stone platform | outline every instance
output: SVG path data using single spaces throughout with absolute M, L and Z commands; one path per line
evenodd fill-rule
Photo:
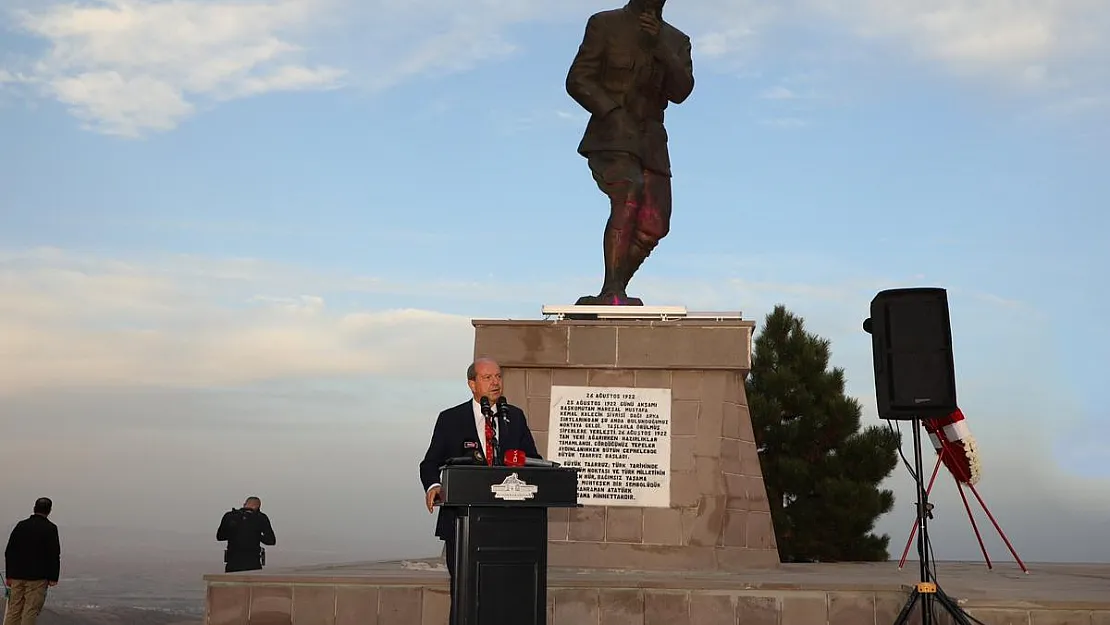
M 554 568 L 549 572 L 548 623 L 554 625 L 881 625 L 894 622 L 917 577 L 916 563 L 910 561 L 900 572 L 894 562 L 881 563 L 789 564 L 743 572 L 671 572 L 606 569 Z M 207 575 L 206 625 L 447 625 L 449 604 L 447 575 L 440 559 L 331 565 L 252 573 Z M 940 562 L 935 569 L 938 582 L 971 615 L 986 625 L 1110 625 L 1110 565 L 1031 563 L 1029 575 L 1010 564 L 997 565 L 993 572 L 980 563 Z

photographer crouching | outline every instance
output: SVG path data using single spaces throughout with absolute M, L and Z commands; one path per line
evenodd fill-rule
M 247 498 L 242 508 L 230 510 L 223 515 L 217 533 L 217 541 L 227 541 L 224 557 L 226 573 L 259 570 L 265 565 L 265 551 L 262 545 L 272 546 L 276 544 L 276 538 L 268 516 L 261 511 L 261 500 L 253 496 Z

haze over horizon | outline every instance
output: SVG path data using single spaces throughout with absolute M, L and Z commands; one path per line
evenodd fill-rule
M 437 412 L 468 397 L 463 373 L 472 356 L 472 318 L 539 318 L 542 304 L 567 304 L 599 288 L 605 204 L 575 148 L 587 117 L 564 92 L 563 81 L 588 14 L 621 4 L 601 1 L 432 3 L 337 0 L 7 0 L 0 9 L 0 527 L 10 528 L 42 494 L 54 498 L 65 554 L 174 549 L 220 566 L 214 535 L 220 513 L 260 495 L 278 533 L 269 563 L 424 557 L 439 553 L 416 473 Z M 687 103 L 667 110 L 676 202 L 672 229 L 632 282 L 630 292 L 652 304 L 741 311 L 758 325 L 781 302 L 832 343 L 833 361 L 865 408 L 865 424 L 876 423 L 869 337 L 860 329 L 875 291 L 902 285 L 949 288 L 960 403 L 983 454 L 981 493 L 1024 561 L 1110 561 L 1110 415 L 1100 395 L 1110 337 L 1105 323 L 1110 139 L 1110 4 L 1097 0 L 1010 2 L 1006 0 L 790 0 L 771 7 L 749 0 L 671 1 L 664 16 L 693 37 L 696 88 Z M 941 473 L 931 536 L 939 559 L 982 558 L 952 481 Z M 913 522 L 913 484 L 901 466 L 889 478 L 898 500 L 875 530 L 891 534 L 890 557 L 897 559 Z M 979 509 L 973 508 L 994 562 L 1012 559 Z

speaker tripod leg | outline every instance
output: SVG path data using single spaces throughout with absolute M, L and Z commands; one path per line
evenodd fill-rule
M 953 622 L 957 625 L 972 625 L 970 618 L 956 603 L 953 599 L 946 594 L 943 590 L 938 587 L 935 595 L 935 601 L 940 607 L 945 612 L 951 617 Z
M 908 621 L 910 614 L 912 614 L 914 607 L 921 598 L 921 594 L 916 587 L 914 588 L 907 600 L 898 616 L 894 622 L 894 625 L 908 625 Z

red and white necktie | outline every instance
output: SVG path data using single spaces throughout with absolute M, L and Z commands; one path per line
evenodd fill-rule
M 487 465 L 492 466 L 494 458 L 493 442 L 495 434 L 491 418 L 487 417 L 485 419 L 485 434 L 486 442 L 485 446 Z

